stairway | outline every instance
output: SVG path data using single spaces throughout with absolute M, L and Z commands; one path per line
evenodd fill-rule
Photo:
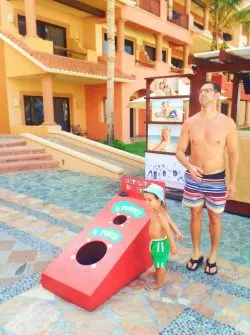
M 0 173 L 14 172 L 21 171 L 41 169 L 47 169 L 58 168 L 59 164 L 57 161 L 53 160 L 51 154 L 45 153 L 45 149 L 38 147 L 27 145 L 26 141 L 18 138 L 13 138 L 9 139 L 1 138 L 0 141 Z

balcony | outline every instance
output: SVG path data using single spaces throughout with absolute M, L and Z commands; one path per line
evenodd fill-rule
M 139 6 L 140 8 L 149 12 L 157 16 L 160 16 L 160 0 L 139 0 Z
M 188 29 L 188 16 L 182 13 L 178 12 L 172 8 L 170 7 L 169 6 L 167 20 L 177 25 L 186 29 Z
M 53 53 L 57 55 L 73 58 L 85 60 L 87 55 L 87 52 L 85 51 L 81 52 L 74 50 L 66 48 L 59 46 L 54 45 L 53 48 Z

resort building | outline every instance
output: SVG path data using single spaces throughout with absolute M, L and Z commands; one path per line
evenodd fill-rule
M 106 138 L 107 129 L 106 120 L 107 78 L 107 56 L 108 50 L 106 12 L 106 1 L 102 0 L 0 0 L 0 84 L 1 94 L 0 98 L 1 112 L 0 133 L 20 134 L 22 131 L 37 134 L 45 134 L 50 127 L 60 127 L 65 131 L 71 131 L 73 126 L 79 125 L 85 135 L 91 139 L 102 140 Z M 209 7 L 199 0 L 168 0 L 116 0 L 115 19 L 116 24 L 115 35 L 116 56 L 115 61 L 115 102 L 114 125 L 115 138 L 129 143 L 132 136 L 145 136 L 145 110 L 129 108 L 128 105 L 131 100 L 145 95 L 145 77 L 159 76 L 178 73 L 190 73 L 189 55 L 210 50 L 212 38 Z M 242 32 L 241 25 L 237 25 L 224 34 L 230 45 L 237 46 L 249 45 L 250 33 Z M 239 119 L 239 125 L 250 123 L 250 103 L 246 96 Z M 217 80 L 221 82 L 230 95 L 230 79 L 220 74 Z M 230 103 L 224 103 L 224 111 L 229 114 Z

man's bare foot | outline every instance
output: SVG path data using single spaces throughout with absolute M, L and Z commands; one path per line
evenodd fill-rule
M 198 257 L 200 258 L 191 258 L 187 264 L 186 263 L 186 268 L 190 271 L 196 271 L 203 263 L 203 256 Z

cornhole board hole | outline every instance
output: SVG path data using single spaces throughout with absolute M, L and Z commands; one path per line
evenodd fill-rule
M 145 205 L 141 191 L 153 182 L 152 181 L 135 178 L 123 177 L 121 181 L 121 195 L 116 195 L 100 212 L 76 238 L 42 273 L 42 284 L 44 288 L 69 301 L 84 308 L 89 311 L 93 310 L 105 301 L 111 296 L 136 278 L 152 265 L 151 258 L 149 252 L 149 240 L 148 227 L 150 218 L 150 214 Z M 154 182 L 159 184 L 165 188 L 164 183 Z

